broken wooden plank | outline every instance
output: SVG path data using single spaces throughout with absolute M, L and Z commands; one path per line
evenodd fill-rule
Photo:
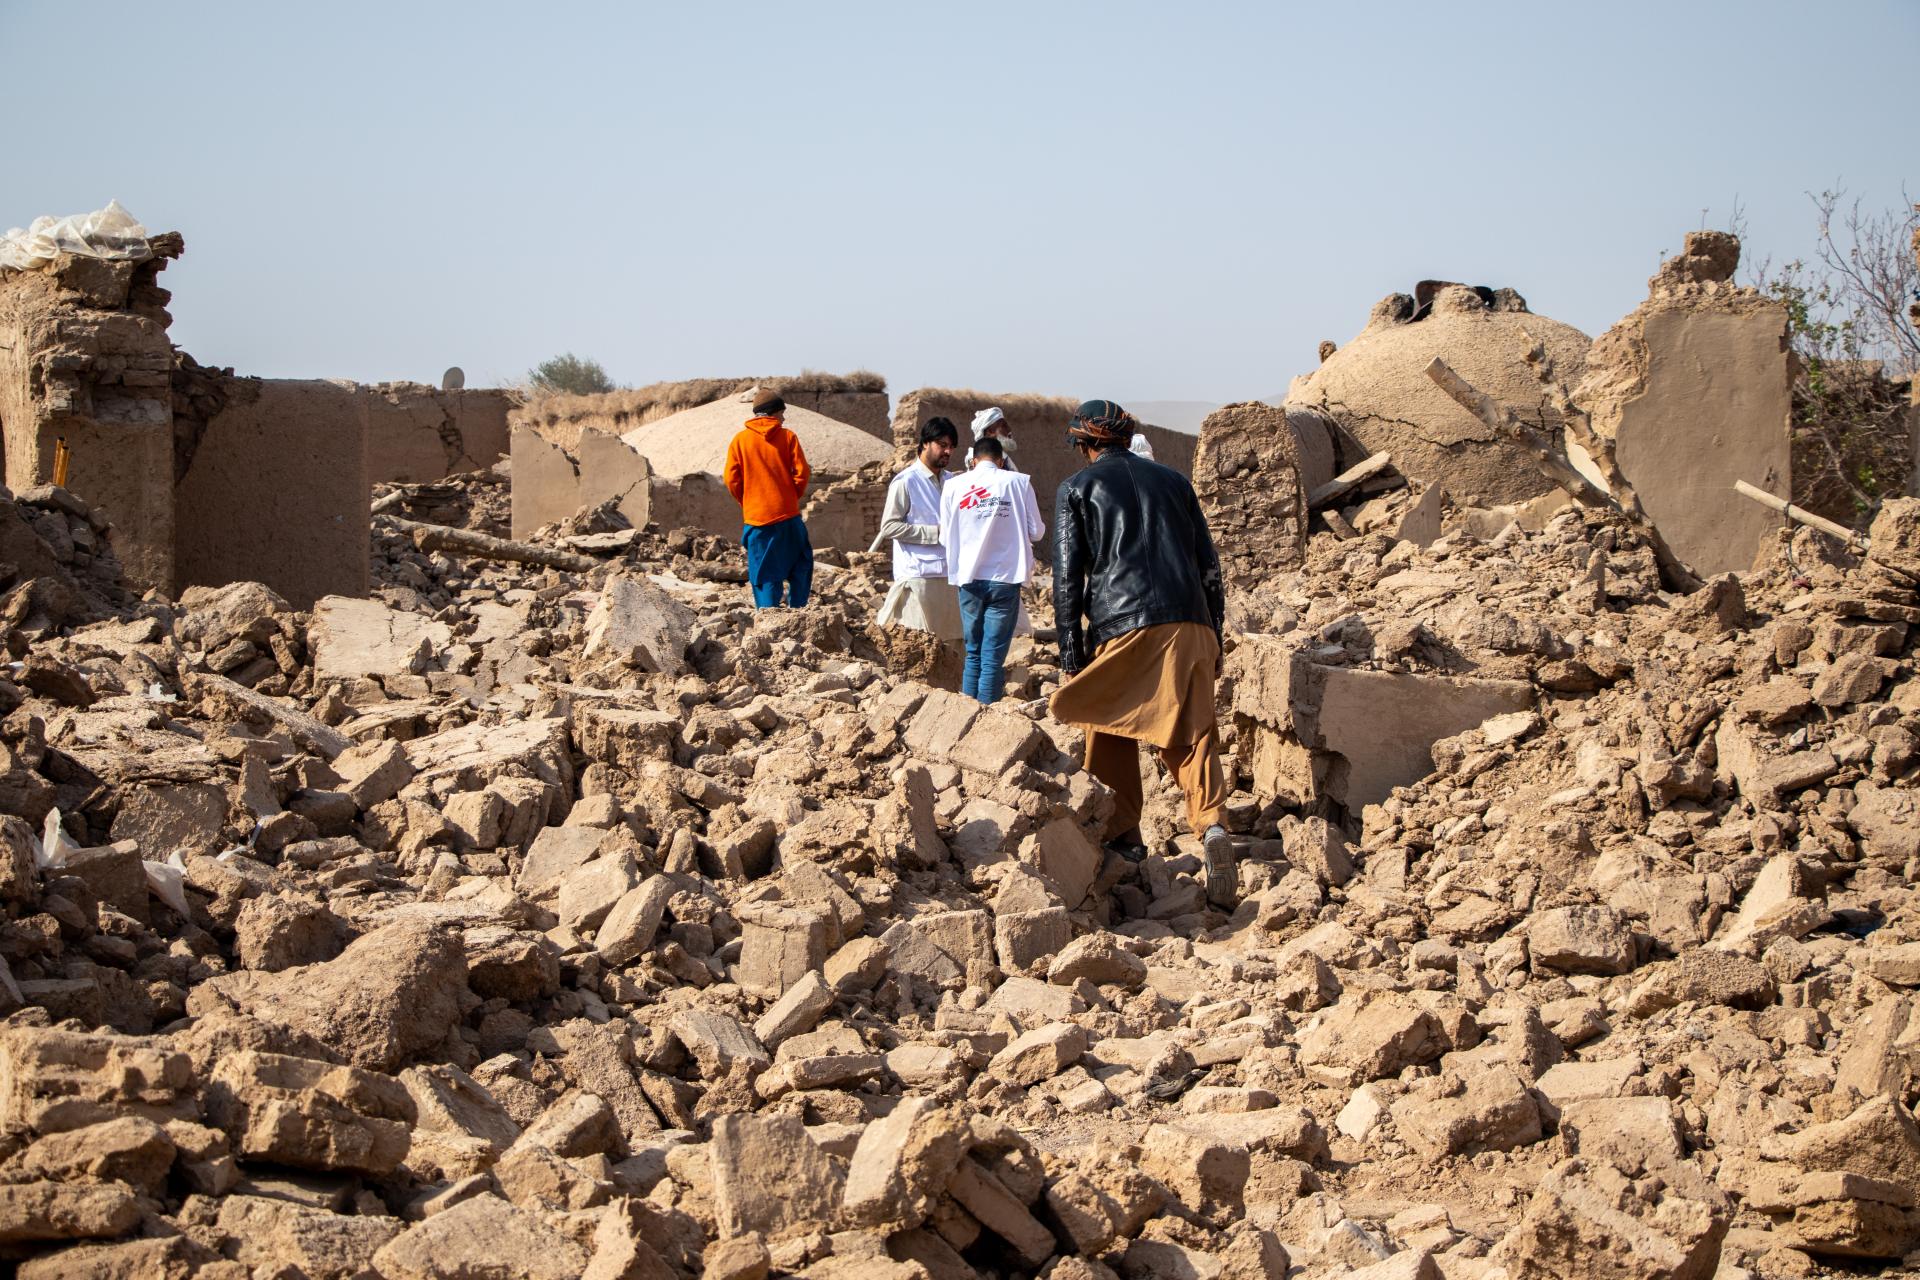
M 580 573 L 588 572 L 607 562 L 565 550 L 503 539 L 472 531 L 418 522 L 384 514 L 376 518 L 388 526 L 409 535 L 417 548 L 427 551 L 444 551 L 487 559 L 516 562 Z
M 1851 529 L 1808 511 L 1744 481 L 1735 481 L 1734 489 L 1744 496 L 1781 514 L 1791 520 L 1835 537 L 1857 550 L 1865 550 L 1868 545 L 1867 539 Z
M 1372 455 L 1309 493 L 1307 503 L 1309 509 L 1319 507 L 1344 494 L 1392 465 L 1391 455 L 1385 451 Z

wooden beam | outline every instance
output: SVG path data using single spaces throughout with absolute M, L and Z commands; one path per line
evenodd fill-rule
M 1339 497 L 1392 465 L 1390 453 L 1381 452 L 1374 454 L 1310 492 L 1307 498 L 1308 509 L 1317 508 Z
M 1733 485 L 1737 492 L 1783 515 L 1789 519 L 1837 538 L 1856 550 L 1866 550 L 1868 540 L 1853 530 L 1810 512 L 1740 479 Z
M 588 572 L 608 562 L 576 553 L 530 543 L 511 541 L 472 531 L 418 522 L 383 514 L 376 518 L 389 527 L 407 534 L 419 550 L 443 551 L 485 559 L 532 564 L 537 566 L 581 573 Z

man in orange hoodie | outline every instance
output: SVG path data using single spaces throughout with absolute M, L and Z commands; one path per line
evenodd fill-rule
M 723 477 L 726 488 L 743 509 L 743 542 L 748 556 L 748 576 L 756 607 L 805 606 L 810 594 L 814 555 L 800 509 L 811 471 L 797 436 L 784 425 L 785 404 L 778 392 L 757 392 L 752 405 L 753 415 L 730 443 Z

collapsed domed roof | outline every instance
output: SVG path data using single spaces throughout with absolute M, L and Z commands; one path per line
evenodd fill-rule
M 1458 405 L 1425 375 L 1426 365 L 1437 355 L 1477 389 L 1512 408 L 1523 420 L 1559 435 L 1560 423 L 1525 355 L 1535 343 L 1543 345 L 1555 379 L 1570 388 L 1580 381 L 1591 339 L 1579 330 L 1527 310 L 1525 300 L 1510 289 L 1490 290 L 1431 281 L 1422 283 L 1419 298 L 1393 294 L 1376 305 L 1364 331 L 1328 356 L 1312 375 L 1296 381 L 1287 403 L 1315 407 L 1336 420 L 1369 450 L 1390 452 L 1400 473 L 1445 487 L 1459 501 L 1491 504 L 1524 501 L 1552 487 L 1522 450 Z
M 623 440 L 647 458 L 654 474 L 677 477 L 696 472 L 722 473 L 730 441 L 753 413 L 740 395 L 731 395 L 646 424 L 622 435 Z M 798 436 L 810 466 L 817 472 L 843 474 L 890 455 L 888 444 L 856 427 L 791 404 L 785 411 L 784 424 Z

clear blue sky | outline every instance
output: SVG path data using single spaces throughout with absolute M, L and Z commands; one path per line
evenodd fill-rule
M 1804 193 L 1841 181 L 1883 208 L 1915 177 L 1920 5 L 1911 0 L 1805 3 L 1121 3 L 819 4 L 183 3 L 146 7 L 0 0 L 0 105 L 13 137 L 0 186 L 0 227 L 120 200 L 151 228 L 183 231 L 189 252 L 163 279 L 175 292 L 173 338 L 200 360 L 262 375 L 432 379 L 457 362 L 475 385 L 513 376 L 563 348 L 600 359 L 619 381 L 873 367 L 897 393 L 925 383 L 1117 398 L 1226 400 L 1275 393 L 1314 363 L 1318 339 L 1348 340 L 1379 297 L 1430 276 L 1519 288 L 1537 310 L 1598 334 L 1638 301 L 1662 251 L 1743 201 L 1753 248 L 1787 258 L 1808 251 L 1814 220 Z

